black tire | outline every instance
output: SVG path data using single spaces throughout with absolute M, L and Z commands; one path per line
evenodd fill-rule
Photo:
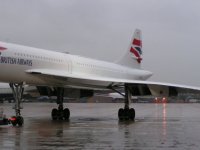
M 130 119 L 129 116 L 129 109 L 127 108 L 125 109 L 124 110 L 124 118 L 125 120 L 129 120 Z
M 22 116 L 18 116 L 17 118 L 17 122 L 18 126 L 22 126 L 24 124 L 24 120 Z
M 119 120 L 123 120 L 124 118 L 124 109 L 122 108 L 120 108 L 118 112 L 118 116 Z
M 134 120 L 135 118 L 135 110 L 136 109 L 133 108 L 129 109 L 129 116 L 130 120 Z
M 63 120 L 63 110 L 58 110 L 57 115 L 57 119 L 59 120 Z
M 69 120 L 70 114 L 70 110 L 67 108 L 66 107 L 63 111 L 63 117 L 65 120 Z
M 58 110 L 54 108 L 54 110 L 53 108 L 51 114 L 52 120 L 57 120 L 58 116 Z

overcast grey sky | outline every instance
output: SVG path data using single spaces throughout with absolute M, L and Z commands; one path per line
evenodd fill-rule
M 200 51 L 200 0 L 0 0 L 0 40 L 10 42 L 41 48 L 60 51 L 67 51 L 71 53 L 109 61 L 114 61 L 120 58 L 126 51 L 135 28 L 141 29 L 143 33 L 143 68 L 151 71 L 155 74 L 150 80 L 191 85 L 200 86 L 200 61 L 199 57 Z

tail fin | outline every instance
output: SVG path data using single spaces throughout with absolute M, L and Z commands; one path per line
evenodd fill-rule
M 136 29 L 133 36 L 131 43 L 128 50 L 125 55 L 124 55 L 118 63 L 119 64 L 129 67 L 141 68 L 140 67 L 140 66 L 142 59 L 142 45 L 141 34 L 141 30 L 137 29 Z

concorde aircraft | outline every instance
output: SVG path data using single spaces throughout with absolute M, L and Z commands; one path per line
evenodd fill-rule
M 58 108 L 53 108 L 51 114 L 53 120 L 68 120 L 70 116 L 70 112 L 68 108 L 63 107 L 64 88 L 87 89 L 91 90 L 102 89 L 111 89 L 116 92 L 121 93 L 116 88 L 124 87 L 125 94 L 121 94 L 125 97 L 124 104 L 124 108 L 120 108 L 118 112 L 118 116 L 120 120 L 135 120 L 135 112 L 134 108 L 129 108 L 131 94 L 134 94 L 134 87 L 137 85 L 146 85 L 150 86 L 152 90 L 150 92 L 155 94 L 156 92 L 159 94 L 169 93 L 171 91 L 165 89 L 161 91 L 157 90 L 164 86 L 171 87 L 184 87 L 199 90 L 200 88 L 196 87 L 183 86 L 171 84 L 161 83 L 146 81 L 153 74 L 149 71 L 143 70 L 141 69 L 142 55 L 143 53 L 142 48 L 141 31 L 137 28 L 135 31 L 129 47 L 125 54 L 118 62 L 114 63 L 78 56 L 60 52 L 46 50 L 13 44 L 2 42 L 0 42 L 0 82 L 5 82 L 10 84 L 15 100 L 15 111 L 16 115 L 11 119 L 12 124 L 21 126 L 24 122 L 20 110 L 20 105 L 24 89 L 24 85 L 29 85 L 53 87 L 56 91 Z M 136 91 L 142 91 L 141 87 Z M 143 90 L 143 93 L 147 90 Z

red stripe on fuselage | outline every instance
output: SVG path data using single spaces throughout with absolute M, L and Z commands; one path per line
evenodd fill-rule
M 140 46 L 142 45 L 141 40 L 134 39 L 132 43 L 133 45 Z
M 0 45 L 0 51 L 6 50 L 8 48 L 1 47 Z

